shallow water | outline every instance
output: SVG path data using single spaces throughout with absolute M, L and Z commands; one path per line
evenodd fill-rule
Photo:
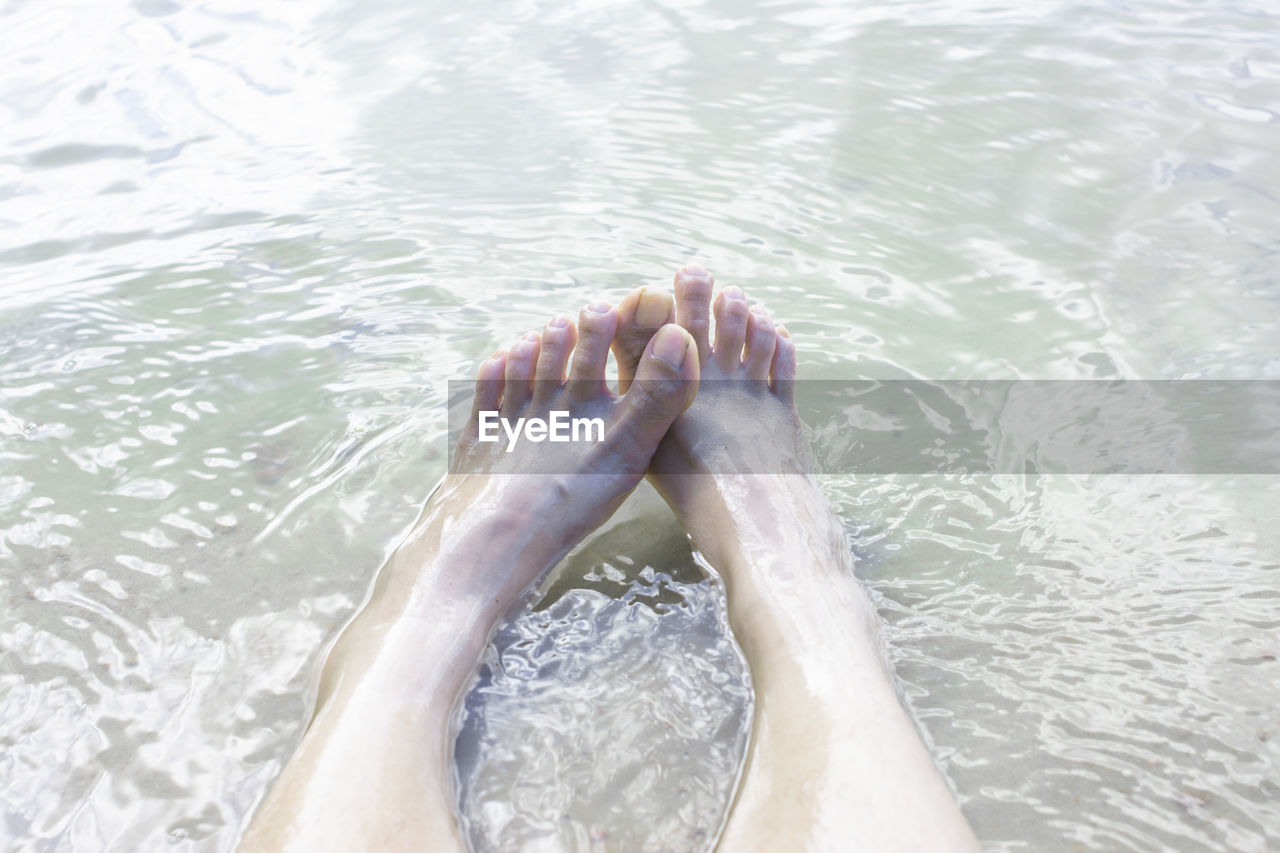
M 443 4 L 9 0 L 0 12 L 0 846 L 20 850 L 226 849 L 301 734 L 319 650 L 360 603 L 381 559 L 443 469 L 446 381 L 550 315 L 657 280 L 690 259 L 747 288 L 793 331 L 809 378 L 1280 378 L 1276 219 L 1280 205 L 1280 17 L 1255 7 L 1171 2 L 1054 4 L 588 3 Z M 903 694 L 981 837 L 994 849 L 1276 849 L 1280 840 L 1280 548 L 1276 477 L 1176 476 L 839 476 L 825 482 L 858 546 L 858 568 L 884 615 Z M 559 581 L 559 603 L 506 628 L 499 642 L 532 642 L 477 697 L 469 817 L 477 846 L 574 839 L 578 849 L 688 844 L 715 832 L 741 731 L 746 699 L 718 625 L 717 592 L 685 563 L 635 564 L 625 548 L 578 569 L 614 580 Z M 683 787 L 644 772 L 697 743 L 707 751 L 678 767 Z M 657 712 L 666 701 L 690 709 L 684 728 Z M 627 689 L 668 690 L 633 704 Z

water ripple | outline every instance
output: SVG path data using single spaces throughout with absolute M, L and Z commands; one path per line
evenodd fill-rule
M 697 258 L 768 306 L 795 334 L 806 377 L 1260 378 L 1280 371 L 1276 240 L 1276 15 L 1268 10 L 1167 0 L 1146 4 L 786 3 L 410 5 L 383 0 L 252 6 L 233 0 L 9 2 L 0 20 L 0 718 L 0 846 L 17 850 L 228 849 L 306 720 L 316 655 L 362 599 L 381 558 L 444 467 L 445 381 L 552 314 L 669 277 L 673 265 Z M 1270 849 L 1280 846 L 1276 483 L 1270 478 L 851 478 L 828 481 L 887 624 L 903 695 L 991 849 Z M 715 594 L 677 560 L 643 566 L 637 544 L 622 542 L 536 611 L 512 625 L 472 718 L 480 751 L 467 812 L 479 839 L 550 838 L 585 849 L 609 840 L 697 847 L 721 815 L 742 737 L 742 674 L 711 625 Z M 646 750 L 704 745 L 670 789 Z M 626 792 L 649 810 L 636 822 L 611 812 Z M 592 766 L 586 746 L 612 757 Z

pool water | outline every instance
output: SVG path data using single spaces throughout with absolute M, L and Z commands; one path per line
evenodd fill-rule
M 0 848 L 22 851 L 227 850 L 299 738 L 324 647 L 361 603 L 379 565 L 444 469 L 447 380 L 467 377 L 481 357 L 549 318 L 700 262 L 765 305 L 794 333 L 806 378 L 1280 379 L 1280 13 L 1258 4 L 732 2 L 721 0 L 473 3 L 7 0 L 0 16 Z M 978 834 L 991 850 L 1274 850 L 1280 840 L 1280 477 L 1190 472 L 1164 475 L 830 474 L 823 482 L 855 541 L 858 569 L 883 616 L 901 692 Z M 457 756 L 464 822 L 476 850 L 701 850 L 715 837 L 740 760 L 751 700 L 744 665 L 724 631 L 722 589 L 699 570 L 661 506 L 643 496 L 552 579 L 547 596 L 500 630 L 469 699 Z

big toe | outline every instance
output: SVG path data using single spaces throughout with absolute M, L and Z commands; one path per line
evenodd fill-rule
M 672 324 L 662 327 L 649 341 L 638 363 L 633 381 L 623 398 L 618 424 L 619 437 L 626 446 L 618 448 L 624 453 L 651 456 L 670 425 L 692 402 L 696 394 L 699 375 L 698 351 L 694 339 L 680 326 Z
M 675 316 L 672 296 L 664 290 L 651 287 L 640 287 L 628 294 L 619 305 L 617 331 L 611 347 L 618 365 L 620 391 L 625 393 L 633 380 L 650 341 L 661 327 L 671 322 Z

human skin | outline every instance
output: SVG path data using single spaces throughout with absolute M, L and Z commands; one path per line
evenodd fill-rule
M 370 602 L 342 635 L 326 662 L 316 716 L 243 839 L 241 850 L 462 850 L 449 782 L 451 714 L 494 626 L 544 572 L 616 509 L 647 471 L 705 558 L 725 577 L 732 626 L 750 666 L 756 697 L 751 743 L 742 781 L 718 846 L 723 851 L 973 850 L 977 842 L 897 697 L 881 655 L 876 614 L 853 575 L 844 533 L 811 474 L 794 402 L 795 347 L 788 333 L 731 287 L 711 304 L 712 276 L 689 266 L 675 277 L 676 298 L 651 287 L 632 292 L 615 311 L 600 303 L 582 311 L 578 331 L 561 317 L 480 368 L 476 409 L 500 409 L 508 418 L 568 408 L 576 415 L 604 416 L 609 424 L 603 445 L 519 443 L 514 452 L 473 441 L 475 412 L 446 479 L 380 575 Z M 608 393 L 602 374 L 610 343 L 618 362 L 621 398 Z M 567 382 L 561 382 L 576 338 L 577 344 Z
M 621 303 L 622 324 L 614 343 L 622 387 L 627 387 L 652 328 L 674 320 L 691 333 L 700 354 L 701 380 L 697 398 L 668 431 L 654 457 L 649 474 L 702 555 L 725 579 L 731 628 L 749 663 L 755 695 L 752 735 L 742 779 L 718 847 L 722 851 L 977 851 L 977 841 L 897 696 L 881 651 L 878 616 L 852 571 L 850 551 L 843 529 L 813 476 L 794 401 L 795 345 L 785 327 L 778 327 L 736 287 L 725 288 L 712 303 L 713 280 L 702 268 L 687 268 L 676 275 L 674 307 L 664 292 L 633 293 Z M 714 340 L 708 333 L 714 315 Z
M 324 664 L 316 712 L 301 741 L 253 819 L 240 844 L 241 851 L 463 851 L 450 781 L 450 724 L 457 699 L 469 679 L 494 626 L 538 578 L 584 536 L 607 520 L 643 477 L 660 439 L 697 390 L 698 357 L 689 335 L 676 325 L 660 331 L 646 347 L 636 381 L 625 395 L 615 397 L 604 384 L 605 363 L 618 320 L 616 310 L 598 303 L 583 310 L 578 328 L 563 316 L 492 357 L 480 367 L 475 410 L 444 481 L 380 574 L 369 602 L 343 632 Z M 521 443 L 509 454 L 503 445 L 476 442 L 476 412 L 497 409 L 507 418 L 539 416 L 558 410 L 607 420 L 605 440 L 599 443 Z M 524 474 L 535 462 L 553 473 Z

